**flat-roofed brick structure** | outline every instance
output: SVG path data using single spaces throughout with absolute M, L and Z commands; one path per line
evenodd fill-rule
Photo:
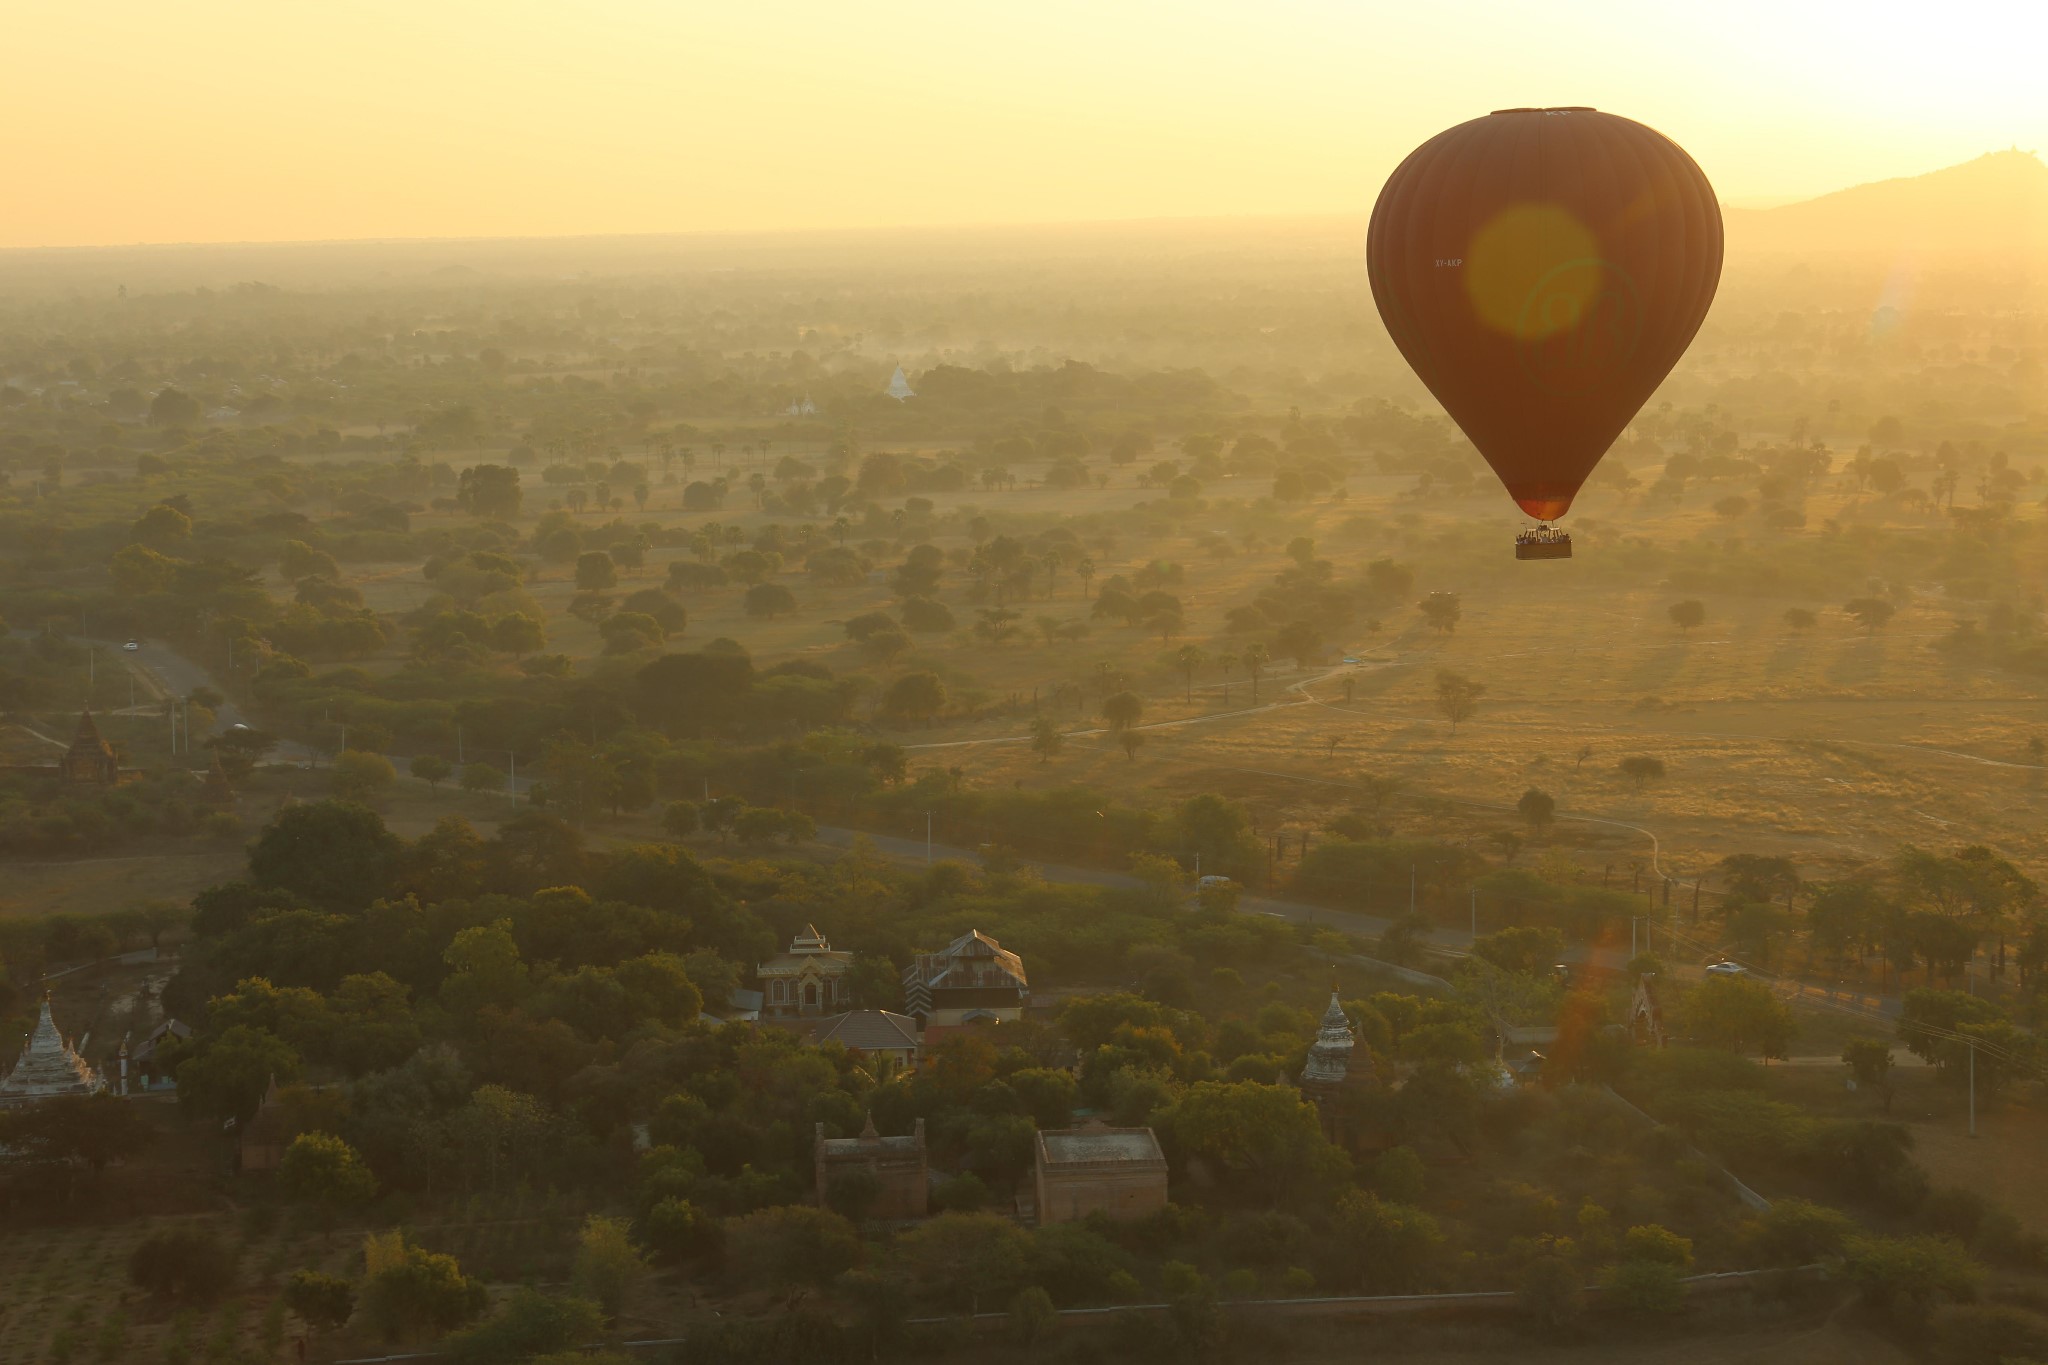
M 1151 1128 L 1114 1128 L 1093 1124 L 1078 1129 L 1039 1131 L 1035 1144 L 1035 1181 L 1038 1222 L 1042 1225 L 1081 1219 L 1096 1211 L 1120 1220 L 1140 1219 L 1165 1208 L 1168 1201 L 1167 1163 Z

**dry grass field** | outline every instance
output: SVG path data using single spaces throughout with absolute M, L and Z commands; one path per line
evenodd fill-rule
M 1711 530 L 1710 488 L 1673 511 L 1604 491 L 1584 499 L 1579 558 L 1565 563 L 1515 564 L 1508 551 L 1514 521 L 1496 490 L 1416 504 L 1404 479 L 1361 476 L 1345 501 L 1293 512 L 1253 505 L 1264 485 L 1227 479 L 1210 490 L 1215 510 L 1156 540 L 1130 510 L 1159 496 L 1134 487 L 935 496 L 941 549 L 966 549 L 965 521 L 979 509 L 1019 536 L 1072 519 L 1100 580 L 1161 559 L 1182 565 L 1186 634 L 1168 641 L 1098 619 L 1086 639 L 1049 648 L 1031 627 L 1035 618 L 1088 619 L 1080 579 L 1062 572 L 1051 596 L 1019 604 L 1026 634 L 993 648 L 973 637 L 963 574 L 949 569 L 941 594 L 961 623 L 951 638 L 924 637 L 892 666 L 869 665 L 844 638 L 840 622 L 894 604 L 883 580 L 901 550 L 882 553 L 866 585 L 816 590 L 796 571 L 782 575 L 801 603 L 797 615 L 764 622 L 745 616 L 736 586 L 688 596 L 687 649 L 721 636 L 741 641 L 762 665 L 800 657 L 887 677 L 919 666 L 936 669 L 966 709 L 927 729 L 896 732 L 918 761 L 963 769 L 971 781 L 1039 785 L 1084 782 L 1158 801 L 1214 789 L 1249 801 L 1264 828 L 1313 828 L 1357 799 L 1347 786 L 1370 774 L 1405 784 L 1387 814 L 1398 830 L 1464 839 L 1513 823 L 1505 811 L 1530 784 L 1553 792 L 1566 818 L 1552 836 L 1592 861 L 1645 862 L 1685 876 L 1736 850 L 1788 854 L 1819 875 L 1885 856 L 1903 842 L 1984 842 L 2030 867 L 2048 867 L 2048 784 L 2025 744 L 2048 729 L 2048 703 L 2030 679 L 1955 669 L 1930 646 L 1960 618 L 1981 614 L 1933 586 L 1915 587 L 1888 626 L 1867 633 L 1829 600 L 1680 592 L 1621 570 L 1625 537 L 1683 538 Z M 1285 543 L 1306 533 L 1345 578 L 1380 556 L 1421 566 L 1416 589 L 1461 592 L 1464 616 L 1453 635 L 1434 635 L 1408 603 L 1388 610 L 1379 630 L 1330 641 L 1332 663 L 1303 672 L 1275 659 L 1253 708 L 1245 671 L 1202 666 L 1189 685 L 1172 654 L 1191 641 L 1213 656 L 1240 646 L 1221 619 L 1286 567 Z M 1024 746 L 1033 698 L 1077 682 L 1089 704 L 1053 714 L 1073 731 L 1092 730 L 1100 666 L 1121 674 L 1146 699 L 1146 743 L 1133 762 L 1103 736 L 1080 734 L 1046 764 Z M 584 658 L 598 650 L 596 628 L 566 614 L 574 584 L 556 567 L 529 585 L 549 615 L 550 647 Z M 1836 489 L 1808 499 L 1808 523 L 1917 528 L 1924 519 L 1892 515 L 1854 493 Z M 1477 715 L 1454 734 L 1432 704 L 1437 669 L 1457 670 L 1487 687 Z M 369 568 L 358 580 L 374 606 L 399 611 L 423 601 L 428 588 L 411 565 Z M 771 519 L 744 509 L 679 517 L 665 488 L 636 520 L 757 527 Z M 1631 754 L 1661 758 L 1670 776 L 1638 793 L 1615 770 Z M 1708 610 L 1704 626 L 1681 633 L 1666 616 L 1673 601 L 1697 596 Z M 656 551 L 620 592 L 660 583 L 674 551 Z M 1196 542 L 1198 530 L 1229 530 L 1237 553 L 1217 559 Z M 1794 632 L 1782 620 L 1791 606 L 1818 612 L 1818 627 Z M 1817 536 L 1745 529 L 1751 541 Z

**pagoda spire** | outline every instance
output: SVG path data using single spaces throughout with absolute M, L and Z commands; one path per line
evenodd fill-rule
M 46 990 L 36 1028 L 24 1046 L 19 1063 L 0 1084 L 0 1106 L 26 1103 L 59 1096 L 93 1094 L 104 1088 L 104 1082 L 62 1036 L 54 1021 L 50 996 Z

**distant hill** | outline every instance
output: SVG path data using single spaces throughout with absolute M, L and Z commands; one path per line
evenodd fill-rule
M 2048 168 L 2034 152 L 2007 150 L 1922 175 L 1860 185 L 1803 202 L 1758 210 L 1729 209 L 1724 215 L 1731 254 L 1795 254 L 1818 258 L 1879 253 L 1940 257 L 1998 258 L 2048 271 Z

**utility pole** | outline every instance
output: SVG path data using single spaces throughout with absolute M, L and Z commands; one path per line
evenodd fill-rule
M 932 861 L 933 855 L 933 812 L 928 809 L 926 813 L 927 821 L 927 835 L 926 862 L 928 866 Z
M 1415 863 L 1411 863 L 1411 879 L 1409 909 L 1410 916 L 1415 914 L 1417 909 L 1417 872 Z
M 1477 935 L 1477 890 L 1475 885 L 1470 891 L 1471 936 L 1476 943 Z
M 458 766 L 463 766 L 463 738 L 461 725 L 458 723 L 457 728 L 458 761 Z
M 516 803 L 516 752 L 508 751 L 508 800 Z
M 1972 1039 L 1969 1044 L 1969 1117 L 1968 1136 L 1973 1139 L 1977 1137 L 1975 1090 L 1975 1043 Z

